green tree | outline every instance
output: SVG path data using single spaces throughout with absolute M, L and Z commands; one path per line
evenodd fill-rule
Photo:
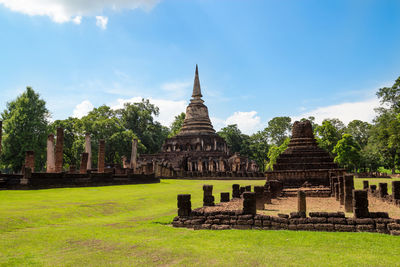
M 45 101 L 40 98 L 39 94 L 34 91 L 31 87 L 27 87 L 25 91 L 13 101 L 7 103 L 7 107 L 2 114 L 4 136 L 3 140 L 2 163 L 3 168 L 11 169 L 15 172 L 20 171 L 25 159 L 25 152 L 32 149 L 35 153 L 35 166 L 36 170 L 42 170 L 45 164 L 46 158 L 46 143 L 48 132 L 48 120 L 50 116 L 49 111 L 47 110 Z
M 367 123 L 369 122 L 364 122 L 360 120 L 354 120 L 350 122 L 349 123 L 344 131 L 346 133 L 352 135 L 355 140 L 359 145 L 362 150 L 368 144 L 368 140 L 370 135 L 371 124 Z
M 290 141 L 290 138 L 286 138 L 282 144 L 280 146 L 272 145 L 269 150 L 267 155 L 269 159 L 269 161 L 266 167 L 267 170 L 273 170 L 273 166 L 276 162 L 278 158 L 287 148 Z
M 250 159 L 255 160 L 257 164 L 259 167 L 260 171 L 265 171 L 266 169 L 266 165 L 268 161 L 268 152 L 270 145 L 269 147 L 268 140 L 268 134 L 264 131 L 258 131 L 258 132 L 250 136 L 249 140 L 250 142 L 249 147 L 250 153 L 249 154 Z
M 249 136 L 243 134 L 237 126 L 236 124 L 232 124 L 234 125 L 229 125 L 221 129 L 218 133 L 222 138 L 224 138 L 227 144 L 230 149 L 231 153 L 239 152 L 240 154 L 244 156 L 248 156 L 249 154 Z
M 400 75 L 391 87 L 384 87 L 379 89 L 377 93 L 377 95 L 380 99 L 381 103 L 389 105 L 389 109 L 392 109 L 394 112 L 399 113 L 400 109 Z
M 185 119 L 185 115 L 187 115 L 183 112 L 176 116 L 173 122 L 170 127 L 170 132 L 168 136 L 168 137 L 172 137 L 177 135 L 182 127 Z
M 333 125 L 331 120 L 323 120 L 322 125 L 318 125 L 315 129 L 314 133 L 318 143 L 318 145 L 328 151 L 329 153 L 334 154 L 333 150 L 337 143 L 341 138 L 342 135 L 340 129 L 337 128 Z
M 269 121 L 268 124 L 267 128 L 265 129 L 272 143 L 276 145 L 276 146 L 280 146 L 290 135 L 291 128 L 292 126 L 290 117 L 275 117 Z
M 145 153 L 155 153 L 160 151 L 162 145 L 169 133 L 169 129 L 158 122 L 154 120 L 154 116 L 159 116 L 159 109 L 155 105 L 151 104 L 149 100 L 142 99 L 142 102 L 136 103 L 126 103 L 123 108 L 116 111 L 118 115 L 121 120 L 122 126 L 131 131 L 139 138 L 146 149 Z
M 360 151 L 361 149 L 359 145 L 355 140 L 350 134 L 343 134 L 343 135 L 342 139 L 338 141 L 333 150 L 333 152 L 337 155 L 334 160 L 342 166 L 348 169 L 349 170 L 353 169 L 355 172 L 360 160 Z

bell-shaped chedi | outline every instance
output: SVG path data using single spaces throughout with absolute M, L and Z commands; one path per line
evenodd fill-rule
M 224 139 L 217 134 L 213 127 L 209 117 L 208 109 L 203 100 L 201 91 L 198 68 L 196 64 L 196 66 L 192 96 L 189 104 L 186 109 L 186 116 L 182 127 L 179 133 L 175 137 L 167 138 L 162 146 L 160 153 L 148 155 L 141 155 L 138 161 L 141 166 L 152 163 L 155 165 L 160 164 L 174 170 L 178 176 L 183 178 L 187 176 L 194 177 L 210 177 L 220 175 L 225 175 L 229 172 L 245 174 L 250 173 L 258 173 L 258 167 L 255 163 L 239 155 L 232 155 Z
M 192 98 L 186 110 L 186 116 L 182 127 L 178 135 L 182 136 L 183 135 L 190 135 L 194 134 L 198 135 L 207 134 L 215 134 L 215 130 L 214 130 L 210 120 L 208 112 L 208 108 L 203 103 L 200 84 L 198 70 L 198 66 L 196 65 L 195 75 L 193 89 Z
M 331 172 L 337 175 L 342 175 L 345 171 L 339 168 L 327 151 L 319 147 L 315 139 L 310 121 L 306 120 L 301 122 L 297 121 L 293 124 L 292 131 L 292 136 L 287 148 L 278 158 L 276 163 L 273 167 L 273 171 L 266 173 L 267 180 L 279 180 L 283 182 L 285 187 L 299 187 L 305 184 L 316 186 L 329 186 L 329 173 Z

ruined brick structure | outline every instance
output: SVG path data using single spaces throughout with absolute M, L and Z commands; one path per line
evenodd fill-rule
M 186 116 L 182 127 L 179 133 L 174 137 L 166 139 L 159 154 L 153 154 L 141 155 L 138 160 L 137 164 L 139 169 L 153 168 L 154 173 L 157 164 L 162 168 L 168 168 L 172 172 L 166 172 L 174 177 L 222 177 L 226 176 L 243 177 L 264 177 L 258 171 L 258 167 L 256 163 L 238 154 L 231 154 L 225 140 L 217 134 L 212 125 L 209 116 L 207 107 L 204 103 L 202 97 L 197 65 L 196 67 L 192 97 L 186 111 Z
M 291 139 L 287 149 L 279 156 L 276 163 L 273 167 L 273 171 L 266 172 L 267 181 L 274 180 L 282 181 L 285 187 L 299 187 L 305 184 L 313 186 L 330 186 L 330 182 L 329 177 L 330 173 L 336 176 L 344 175 L 344 169 L 340 169 L 329 154 L 328 152 L 318 146 L 313 133 L 310 121 L 306 120 L 307 121 L 296 121 L 293 126 Z

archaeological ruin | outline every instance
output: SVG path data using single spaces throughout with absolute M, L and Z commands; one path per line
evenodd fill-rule
M 207 107 L 203 102 L 197 64 L 196 66 L 192 97 L 186 111 L 186 115 L 183 126 L 178 134 L 171 138 L 166 139 L 163 145 L 160 153 L 154 154 L 140 155 L 138 162 L 138 168 L 147 169 L 149 172 L 154 171 L 157 176 L 161 176 L 165 178 L 217 179 L 234 179 L 238 177 L 241 179 L 264 179 L 264 175 L 259 170 L 257 165 L 254 161 L 242 156 L 237 153 L 232 154 L 224 139 L 217 134 L 212 125 L 209 116 Z
M 247 230 L 251 229 L 258 230 L 278 230 L 344 232 L 371 232 L 395 235 L 400 235 L 400 181 L 392 181 L 393 194 L 387 194 L 387 183 L 380 183 L 379 188 L 359 190 L 354 189 L 354 176 L 347 175 L 339 179 L 344 181 L 340 186 L 343 193 L 343 202 L 341 202 L 337 192 L 330 188 L 330 192 L 298 189 L 296 195 L 289 189 L 284 189 L 265 187 L 254 186 L 254 192 L 248 191 L 239 192 L 240 184 L 232 184 L 232 198 L 228 200 L 230 192 L 221 192 L 221 203 L 214 203 L 214 198 L 212 194 L 213 185 L 204 185 L 203 207 L 192 209 L 190 193 L 178 195 L 178 215 L 172 221 L 173 227 L 183 227 L 198 230 L 206 229 L 215 230 L 226 230 L 230 229 Z M 390 217 L 389 212 L 380 210 L 387 208 L 394 217 Z M 338 187 L 337 178 L 334 187 Z
M 276 180 L 281 181 L 284 187 L 299 187 L 305 184 L 308 186 L 329 186 L 330 180 L 330 175 L 336 176 L 340 176 L 344 174 L 345 170 L 338 167 L 328 152 L 318 146 L 314 137 L 311 122 L 307 120 L 302 122 L 297 121 L 293 124 L 292 131 L 292 135 L 288 147 L 278 158 L 273 167 L 273 171 L 269 171 L 265 173 L 267 181 Z

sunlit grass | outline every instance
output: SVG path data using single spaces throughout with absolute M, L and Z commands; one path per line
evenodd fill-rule
M 396 265 L 400 260 L 398 251 L 400 247 L 400 238 L 386 235 L 365 233 L 341 233 L 239 230 L 216 231 L 206 230 L 197 231 L 181 228 L 174 228 L 169 225 L 176 213 L 176 195 L 180 193 L 192 193 L 192 207 L 199 207 L 202 203 L 202 184 L 214 184 L 214 195 L 219 202 L 219 192 L 230 191 L 232 183 L 262 185 L 265 181 L 209 181 L 163 180 L 160 184 L 135 185 L 20 191 L 0 191 L 0 265 L 25 265 L 40 266 L 81 265 L 94 266 L 115 265 L 120 266 L 145 265 L 246 266 L 276 266 L 367 265 L 371 266 Z M 362 185 L 362 179 L 356 179 L 356 186 Z

